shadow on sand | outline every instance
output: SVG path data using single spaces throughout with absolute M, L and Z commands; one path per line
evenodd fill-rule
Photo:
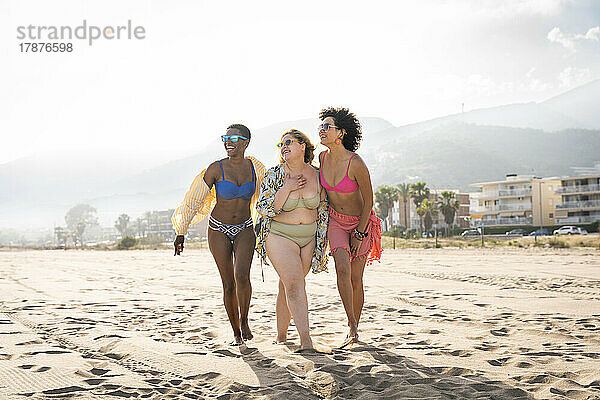
M 334 350 L 332 354 L 312 353 L 290 353 L 285 359 L 288 365 L 280 365 L 272 358 L 267 357 L 255 348 L 247 347 L 242 352 L 242 358 L 252 369 L 259 380 L 261 387 L 246 394 L 251 396 L 288 399 L 321 399 L 325 398 L 346 399 L 524 399 L 534 398 L 523 390 L 499 381 L 489 380 L 478 372 L 456 367 L 427 367 L 388 350 L 359 342 L 350 349 L 344 350 Z M 236 397 L 233 391 L 231 399 Z

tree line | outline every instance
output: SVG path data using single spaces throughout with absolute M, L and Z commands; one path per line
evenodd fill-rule
M 104 237 L 97 218 L 97 211 L 94 207 L 87 204 L 78 204 L 67 211 L 65 218 L 65 226 L 58 226 L 54 228 L 54 234 L 59 245 L 65 246 L 70 242 L 75 246 L 82 246 L 85 240 L 94 240 L 103 239 Z M 129 236 L 136 236 L 140 238 L 147 237 L 149 229 L 158 223 L 157 216 L 151 212 L 147 212 L 141 216 L 132 221 L 128 214 L 122 214 L 115 220 L 114 227 L 122 238 Z
M 394 206 L 394 202 L 398 201 L 403 207 L 403 211 L 404 221 L 400 221 L 402 230 L 408 230 L 409 226 L 408 216 L 409 214 L 409 201 L 413 200 L 419 220 L 419 231 L 430 231 L 433 224 L 433 218 L 442 213 L 448 234 L 448 230 L 454 223 L 455 218 L 459 210 L 460 204 L 456 197 L 456 193 L 452 191 L 442 191 L 439 196 L 432 199 L 431 190 L 424 181 L 415 183 L 401 183 L 395 186 L 389 186 L 383 185 L 378 187 L 375 192 L 375 199 L 377 215 L 384 221 L 384 231 L 390 231 L 389 221 L 390 213 Z

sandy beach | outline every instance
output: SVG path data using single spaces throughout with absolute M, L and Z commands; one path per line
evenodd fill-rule
M 240 347 L 230 345 L 232 337 L 221 298 L 221 284 L 212 257 L 206 250 L 186 249 L 184 257 L 173 257 L 171 251 L 0 251 L 0 399 L 80 398 L 85 399 L 135 398 L 302 399 L 485 399 L 546 398 L 600 399 L 600 252 L 596 249 L 502 248 L 385 250 L 382 263 L 369 267 L 365 273 L 366 301 L 360 328 L 361 342 L 343 350 L 336 349 L 346 335 L 345 316 L 336 288 L 333 261 L 329 265 L 330 273 L 309 274 L 307 284 L 313 340 L 325 354 L 294 353 L 299 339 L 292 324 L 287 345 L 274 344 L 277 276 L 271 266 L 264 266 L 264 283 L 259 262 L 254 262 L 252 272 L 253 296 L 249 319 L 256 338 Z

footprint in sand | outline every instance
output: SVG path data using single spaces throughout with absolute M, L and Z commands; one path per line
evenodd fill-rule
M 33 340 L 24 342 L 16 343 L 17 346 L 24 346 L 36 344 L 43 344 L 45 343 L 41 340 L 37 339 Z
M 500 358 L 492 360 L 487 360 L 488 363 L 493 366 L 497 366 L 499 367 L 505 365 L 508 361 L 512 359 L 512 357 L 503 357 L 505 358 Z
M 472 353 L 466 350 L 454 350 L 447 353 L 453 356 L 464 357 L 469 357 L 473 354 Z
M 490 330 L 490 333 L 495 336 L 508 336 L 508 329 L 504 327 L 505 328 L 503 328 L 496 330 Z

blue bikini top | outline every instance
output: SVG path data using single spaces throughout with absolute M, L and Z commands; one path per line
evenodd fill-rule
M 220 160 L 219 162 L 222 173 L 222 181 L 215 182 L 215 188 L 217 195 L 225 199 L 229 199 L 240 198 L 247 200 L 251 199 L 255 192 L 256 187 L 255 182 L 255 173 L 254 168 L 251 162 L 252 174 L 252 181 L 246 183 L 240 186 L 230 181 L 224 180 L 224 174 L 222 164 Z

